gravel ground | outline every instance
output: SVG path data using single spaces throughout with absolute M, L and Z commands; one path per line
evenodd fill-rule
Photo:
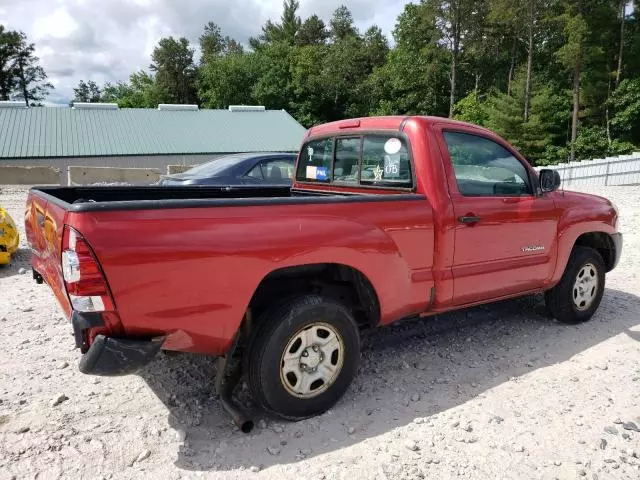
M 79 374 L 71 330 L 48 287 L 36 285 L 29 275 L 29 255 L 24 239 L 12 265 L 0 269 L 0 478 L 79 478 L 350 479 L 486 478 L 539 479 L 640 479 L 640 280 L 636 269 L 640 264 L 640 187 L 609 187 L 598 191 L 618 203 L 625 243 L 621 265 L 607 277 L 607 288 L 601 307 L 590 322 L 577 326 L 560 325 L 545 315 L 540 296 L 523 298 L 376 330 L 365 337 L 360 373 L 344 398 L 332 410 L 319 417 L 296 423 L 282 422 L 258 413 L 256 430 L 247 436 L 234 429 L 213 393 L 213 359 L 194 355 L 161 356 L 140 374 L 118 378 L 98 378 Z M 21 223 L 27 189 L 18 187 L 2 187 L 0 202 Z

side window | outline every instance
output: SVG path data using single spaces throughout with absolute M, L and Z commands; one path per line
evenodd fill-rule
M 260 164 L 258 164 L 252 168 L 246 175 L 247 176 L 256 179 L 263 179 L 262 169 Z
M 397 187 L 412 187 L 412 177 L 408 150 L 404 140 L 396 137 L 390 137 L 386 135 L 365 135 L 363 143 L 363 158 L 361 176 L 361 184 L 386 185 Z
M 361 137 L 346 138 L 337 138 L 335 148 L 335 158 L 333 174 L 334 181 L 357 184 L 358 182 L 358 169 L 360 157 L 360 153 Z
M 326 138 L 322 139 L 312 140 L 303 146 L 300 156 L 296 177 L 300 181 L 323 182 L 329 182 L 333 157 L 333 138 Z
M 268 181 L 276 181 L 291 180 L 293 177 L 293 173 L 294 163 L 279 159 L 265 162 L 262 162 L 262 171 L 264 178 Z
M 523 164 L 506 149 L 494 141 L 480 136 L 457 132 L 444 132 L 444 136 L 454 169 L 459 191 L 464 196 L 518 196 L 532 194 L 528 173 Z

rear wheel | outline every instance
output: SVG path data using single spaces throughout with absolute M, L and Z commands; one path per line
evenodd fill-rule
M 281 417 L 294 420 L 310 417 L 326 411 L 342 397 L 356 373 L 360 355 L 360 344 L 358 328 L 350 312 L 340 303 L 314 295 L 307 295 L 292 300 L 264 315 L 254 333 L 248 353 L 247 370 L 247 380 L 254 399 L 266 410 Z
M 605 281 L 605 267 L 601 255 L 595 250 L 589 247 L 577 246 L 572 252 L 565 271 L 559 283 L 545 294 L 545 301 L 548 309 L 557 320 L 563 323 L 575 324 L 589 320 L 598 308 L 604 291 Z

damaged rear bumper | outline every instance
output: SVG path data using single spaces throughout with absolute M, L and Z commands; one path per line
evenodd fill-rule
M 148 364 L 160 350 L 166 337 L 157 337 L 149 339 L 109 337 L 102 334 L 96 335 L 92 343 L 88 346 L 85 330 L 92 328 L 104 326 L 101 313 L 93 312 L 80 312 L 74 311 L 72 315 L 72 322 L 76 343 L 76 347 L 81 348 L 84 353 L 79 364 L 79 370 L 86 374 L 104 376 L 119 376 L 133 373 Z
M 164 341 L 164 336 L 146 340 L 106 337 L 102 335 L 97 335 L 88 351 L 82 357 L 79 364 L 79 370 L 86 374 L 106 376 L 119 376 L 133 373 L 149 363 L 160 350 Z

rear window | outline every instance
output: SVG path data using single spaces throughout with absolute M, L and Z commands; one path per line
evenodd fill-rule
M 409 188 L 413 185 L 409 152 L 405 139 L 393 134 L 368 134 L 357 136 L 341 136 L 310 140 L 303 146 L 296 176 L 297 181 L 328 183 Z

